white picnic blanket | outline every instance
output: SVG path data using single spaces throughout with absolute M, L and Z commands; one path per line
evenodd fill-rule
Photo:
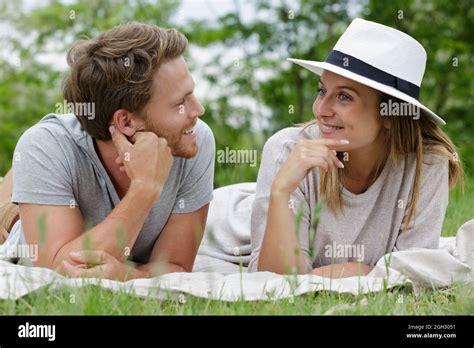
M 344 293 L 360 294 L 392 288 L 401 285 L 410 285 L 416 290 L 420 287 L 439 288 L 461 283 L 471 283 L 474 279 L 474 219 L 467 222 L 459 228 L 456 237 L 441 238 L 439 249 L 416 249 L 394 252 L 383 257 L 378 261 L 375 267 L 367 276 L 338 279 L 324 278 L 314 275 L 283 276 L 268 272 L 247 273 L 246 266 L 250 255 L 249 215 L 254 187 L 254 183 L 245 183 L 217 189 L 209 211 L 208 227 L 192 273 L 173 273 L 150 279 L 137 279 L 126 282 L 122 282 L 100 279 L 68 279 L 49 269 L 44 268 L 23 266 L 0 260 L 0 299 L 17 299 L 41 288 L 48 286 L 49 291 L 61 291 L 62 286 L 77 287 L 93 284 L 115 291 L 126 291 L 138 296 L 147 296 L 160 299 L 173 298 L 187 294 L 199 297 L 226 301 L 249 300 L 275 300 L 323 290 Z

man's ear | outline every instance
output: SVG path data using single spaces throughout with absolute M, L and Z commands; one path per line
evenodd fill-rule
M 114 113 L 113 118 L 113 123 L 117 130 L 129 137 L 131 137 L 141 128 L 141 124 L 138 118 L 136 117 L 130 112 L 124 109 L 119 109 Z

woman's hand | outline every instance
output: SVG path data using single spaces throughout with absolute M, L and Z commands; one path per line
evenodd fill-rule
M 272 190 L 282 193 L 291 194 L 298 186 L 303 179 L 313 168 L 318 167 L 328 172 L 340 168 L 344 168 L 343 163 L 339 161 L 336 155 L 336 149 L 348 144 L 348 140 L 342 139 L 334 139 L 321 138 L 317 139 L 306 139 L 302 140 L 297 144 L 279 170 L 272 184 Z
M 318 275 L 323 277 L 334 278 L 345 278 L 355 276 L 365 276 L 372 271 L 373 267 L 365 264 L 353 262 L 348 262 L 346 263 L 332 264 L 313 269 L 310 274 Z

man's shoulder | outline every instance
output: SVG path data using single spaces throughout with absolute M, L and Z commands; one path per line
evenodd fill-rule
M 28 143 L 33 143 L 46 146 L 50 145 L 51 143 L 56 144 L 73 140 L 73 135 L 70 130 L 65 127 L 65 123 L 60 118 L 61 116 L 65 121 L 67 117 L 76 117 L 73 115 L 65 115 L 49 114 L 45 116 L 38 122 L 26 130 L 20 137 L 19 142 Z M 75 122 L 71 119 L 71 125 Z
M 79 140 L 83 135 L 76 133 L 72 130 L 60 120 L 55 117 L 50 115 L 46 115 L 37 123 L 25 131 L 20 137 L 16 144 L 14 153 L 15 159 L 27 153 L 31 156 L 41 160 L 46 161 L 50 164 L 54 162 L 68 163 L 71 165 L 82 157 L 83 152 L 80 148 L 81 146 Z

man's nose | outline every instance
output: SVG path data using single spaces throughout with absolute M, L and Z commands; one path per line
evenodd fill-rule
M 193 117 L 199 117 L 205 114 L 205 109 L 200 102 L 196 99 L 196 109 L 193 114 Z

